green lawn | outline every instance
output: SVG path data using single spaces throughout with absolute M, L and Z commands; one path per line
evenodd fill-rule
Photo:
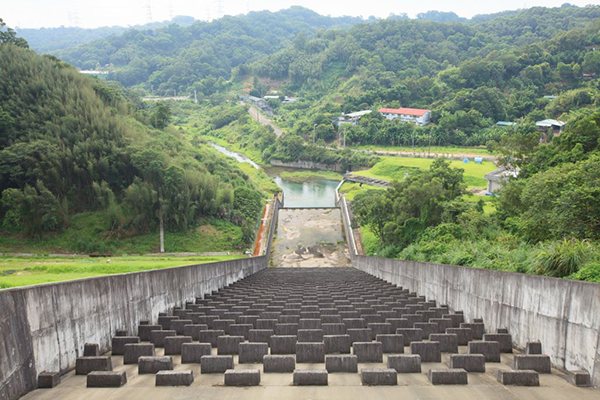
M 464 147 L 442 146 L 433 146 L 430 148 L 427 146 L 415 146 L 415 150 L 410 146 L 390 146 L 368 145 L 362 145 L 360 146 L 352 146 L 351 148 L 355 149 L 377 151 L 387 151 L 406 152 L 431 153 L 432 155 L 437 154 L 471 154 L 484 155 L 488 156 L 493 155 L 484 147 Z
M 243 258 L 241 255 L 230 255 L 226 256 L 188 257 L 153 256 L 144 256 L 101 258 L 87 258 L 23 257 L 0 257 L 0 289 L 5 288 L 31 285 L 92 277 L 97 276 L 151 270 L 179 266 L 199 264 Z
M 77 214 L 69 217 L 70 226 L 61 233 L 48 234 L 41 238 L 35 238 L 25 237 L 17 233 L 0 234 L 0 248 L 3 253 L 29 253 L 38 254 L 61 253 L 98 254 L 139 254 L 156 253 L 159 249 L 159 238 L 158 231 L 148 234 L 130 237 L 116 238 L 109 236 L 110 220 L 109 215 L 104 211 Z M 230 251 L 241 253 L 244 249 L 240 247 L 242 235 L 241 228 L 234 224 L 220 219 L 208 218 L 199 226 L 184 232 L 165 232 L 165 251 L 170 253 L 181 252 L 193 252 L 197 253 Z
M 395 179 L 402 179 L 408 173 L 417 169 L 428 169 L 435 159 L 423 158 L 395 157 L 379 157 L 382 159 L 375 166 L 367 170 L 354 172 L 354 174 L 391 181 Z M 470 162 L 466 164 L 459 160 L 449 160 L 451 167 L 464 169 L 464 180 L 468 188 L 484 189 L 487 183 L 483 176 L 497 168 L 492 162 L 484 162 L 481 164 Z

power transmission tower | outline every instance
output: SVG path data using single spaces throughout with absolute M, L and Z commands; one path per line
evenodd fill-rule
M 172 1 L 169 1 L 169 19 L 172 20 L 173 20 L 174 15 L 173 12 L 173 5 Z
M 217 16 L 217 18 L 222 18 L 224 15 L 223 0 L 216 0 Z
M 147 23 L 149 23 L 153 22 L 152 15 L 151 4 L 150 0 L 147 0 L 145 8 L 146 12 L 146 15 Z

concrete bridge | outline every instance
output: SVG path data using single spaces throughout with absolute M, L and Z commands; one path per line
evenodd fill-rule
M 344 181 L 352 182 L 362 184 L 373 185 L 371 186 L 390 187 L 390 182 L 384 180 L 357 175 L 349 174 L 344 174 Z
M 269 243 L 262 255 L 240 260 L 117 275 L 0 291 L 0 399 L 173 399 L 225 399 L 360 398 L 599 399 L 600 390 L 583 386 L 600 384 L 600 285 L 596 284 L 497 271 L 360 256 L 349 229 L 350 219 L 343 195 L 337 200 L 338 210 L 350 261 L 348 268 L 268 268 L 277 218 L 287 211 L 276 199 L 269 229 Z M 290 215 L 300 215 L 308 210 L 300 210 Z

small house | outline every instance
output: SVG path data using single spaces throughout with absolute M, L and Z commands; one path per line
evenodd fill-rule
M 510 168 L 502 167 L 485 175 L 484 177 L 487 181 L 487 194 L 496 194 L 498 190 L 504 187 L 506 183 L 511 177 L 516 178 L 521 170 Z
M 548 132 L 549 129 L 553 129 L 552 130 L 555 136 L 559 135 L 562 131 L 564 126 L 566 123 L 565 122 L 552 119 L 545 119 L 547 120 L 538 121 L 537 120 L 536 125 L 539 131 L 544 132 Z
M 501 127 L 514 127 L 518 124 L 514 122 L 502 121 L 498 121 L 496 124 L 496 126 Z
M 536 122 L 537 129 L 540 133 L 540 143 L 544 143 L 548 142 L 550 136 L 559 136 L 562 132 L 565 122 L 552 119 L 548 119 Z
M 373 111 L 369 110 L 361 110 L 363 111 L 353 112 L 354 113 L 341 114 L 341 116 L 339 116 L 335 122 L 338 127 L 343 124 L 349 124 L 358 125 L 358 124 L 360 120 L 363 116 L 371 113 Z

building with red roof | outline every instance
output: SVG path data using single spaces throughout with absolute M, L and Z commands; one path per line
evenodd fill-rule
M 399 119 L 405 122 L 412 122 L 420 126 L 424 126 L 430 123 L 431 117 L 431 110 L 410 108 L 380 108 L 378 111 L 386 118 L 390 120 Z

